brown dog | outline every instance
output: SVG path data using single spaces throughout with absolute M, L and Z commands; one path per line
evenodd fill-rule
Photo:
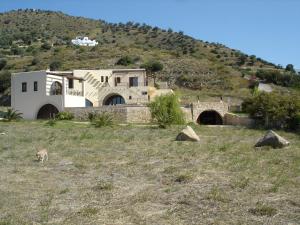
M 36 154 L 38 161 L 41 161 L 43 164 L 44 161 L 48 161 L 48 153 L 46 149 L 41 149 L 43 150 L 38 151 Z

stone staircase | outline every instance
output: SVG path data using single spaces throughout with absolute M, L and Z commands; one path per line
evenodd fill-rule
M 106 84 L 105 82 L 101 82 L 101 78 L 100 76 L 96 76 L 93 74 L 89 72 L 87 72 L 84 76 L 83 78 L 85 79 L 86 92 L 85 93 L 86 98 L 93 100 L 98 99 L 99 94 L 99 90 L 101 90 L 103 86 L 107 85 Z M 112 75 L 111 73 L 108 79 L 110 79 Z

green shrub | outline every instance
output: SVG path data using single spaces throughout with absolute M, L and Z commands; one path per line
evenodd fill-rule
M 125 56 L 121 57 L 117 62 L 116 65 L 121 65 L 126 66 L 130 65 L 134 63 L 134 60 L 129 56 Z
M 61 120 L 70 120 L 74 119 L 74 114 L 70 112 L 60 112 L 56 115 L 56 119 Z
M 49 43 L 45 42 L 47 43 L 43 43 L 41 46 L 41 49 L 46 51 L 51 49 L 52 47 Z
M 98 114 L 95 112 L 89 112 L 88 114 L 88 118 L 90 122 L 94 121 L 94 120 Z
M 7 61 L 4 59 L 0 59 L 0 70 L 1 70 L 7 65 Z
M 53 71 L 58 70 L 61 66 L 62 65 L 61 61 L 54 61 L 52 62 L 51 62 L 49 66 L 51 71 Z
M 149 104 L 150 109 L 152 118 L 155 122 L 157 122 L 160 128 L 165 128 L 170 125 L 175 124 L 183 124 L 185 123 L 184 119 L 184 115 L 180 107 L 179 101 L 177 96 L 173 94 L 168 94 L 170 95 L 165 95 L 157 97 L 153 102 Z
M 109 126 L 112 126 L 113 124 L 113 116 L 110 114 L 105 112 L 100 114 L 95 115 L 94 119 L 92 120 L 92 124 L 97 128 Z
M 298 116 L 300 112 L 300 101 L 299 97 L 279 94 L 273 93 L 268 93 L 262 92 L 257 94 L 250 98 L 246 99 L 243 103 L 243 111 L 250 114 L 251 117 L 257 120 L 261 124 L 267 128 L 275 128 L 296 129 L 297 125 L 296 121 L 298 120 Z
M 22 119 L 22 113 L 20 113 L 16 110 L 12 109 L 8 109 L 6 113 L 5 112 L 4 117 L 5 121 L 16 121 Z
M 49 120 L 44 124 L 47 126 L 51 126 L 51 127 L 55 126 L 57 121 L 55 119 L 51 119 Z

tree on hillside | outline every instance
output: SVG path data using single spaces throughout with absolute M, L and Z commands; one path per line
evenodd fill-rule
M 120 58 L 116 63 L 116 65 L 121 65 L 126 66 L 130 65 L 134 63 L 134 60 L 129 56 L 124 56 Z
M 50 71 L 54 71 L 59 69 L 61 66 L 61 62 L 56 60 L 57 61 L 52 61 L 50 65 L 49 64 L 50 68 Z
M 4 59 L 0 59 L 0 70 L 1 70 L 7 65 L 7 61 Z
M 295 70 L 293 65 L 291 64 L 289 64 L 287 65 L 285 70 L 290 72 L 295 73 Z
M 163 70 L 163 64 L 158 61 L 149 61 L 145 63 L 140 67 L 146 69 L 147 75 L 147 77 L 149 77 L 153 78 L 154 84 L 156 84 L 156 79 L 157 73 Z

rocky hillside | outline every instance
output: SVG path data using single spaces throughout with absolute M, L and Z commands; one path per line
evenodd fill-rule
M 197 90 L 204 88 L 227 90 L 234 90 L 247 87 L 248 83 L 241 77 L 253 73 L 259 69 L 280 69 L 280 68 L 253 55 L 249 56 L 237 50 L 231 49 L 221 44 L 205 42 L 186 35 L 182 32 L 176 32 L 133 22 L 114 24 L 103 21 L 71 16 L 58 12 L 35 10 L 17 10 L 0 14 L 0 69 L 4 72 L 39 70 L 48 68 L 51 62 L 58 62 L 57 67 L 64 70 L 86 68 L 92 69 L 103 68 L 137 68 L 147 61 L 154 60 L 161 62 L 165 69 L 158 75 L 162 80 L 169 81 L 173 86 Z M 87 36 L 100 42 L 97 47 L 77 47 L 70 44 L 70 40 L 78 36 Z M 117 65 L 118 60 L 127 55 L 130 59 L 128 64 Z

